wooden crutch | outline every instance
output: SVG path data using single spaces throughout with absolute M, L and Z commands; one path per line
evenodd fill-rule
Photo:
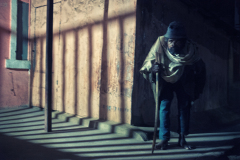
M 154 131 L 153 139 L 152 148 L 152 153 L 153 155 L 156 141 L 157 128 L 157 124 L 159 115 L 158 110 L 158 100 L 159 102 L 158 96 L 159 92 L 158 94 L 159 90 L 159 78 L 158 80 L 159 76 L 158 78 L 158 73 L 156 73 L 156 90 L 155 99 L 156 105 L 155 112 L 155 116 Z

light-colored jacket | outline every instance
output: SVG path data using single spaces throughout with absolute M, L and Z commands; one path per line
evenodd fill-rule
M 184 57 L 175 57 L 168 52 L 167 47 L 164 36 L 160 36 L 156 41 L 152 47 L 145 60 L 139 72 L 144 75 L 142 76 L 150 82 L 154 93 L 155 98 L 155 74 L 153 74 L 151 70 L 154 62 L 160 63 L 160 74 L 159 83 L 160 89 L 164 86 L 164 84 L 168 82 L 174 83 L 179 80 L 183 86 L 185 90 L 193 100 L 197 99 L 200 93 L 202 93 L 205 82 L 206 76 L 205 64 L 204 63 L 199 56 L 197 44 L 189 40 L 187 40 L 184 50 L 186 53 Z M 159 93 L 160 96 L 161 91 Z

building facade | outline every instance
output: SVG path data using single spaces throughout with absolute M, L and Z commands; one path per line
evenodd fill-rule
M 52 103 L 53 109 L 84 117 L 91 117 L 136 125 L 152 125 L 154 120 L 154 106 L 153 95 L 149 84 L 139 72 L 140 68 L 152 45 L 158 36 L 165 34 L 168 24 L 172 21 L 177 20 L 182 21 L 185 25 L 188 37 L 199 44 L 202 58 L 206 64 L 207 72 L 207 80 L 204 92 L 192 108 L 192 112 L 198 112 L 236 104 L 239 102 L 240 78 L 239 51 L 238 32 L 230 27 L 226 27 L 223 22 L 198 6 L 194 6 L 183 0 L 173 0 L 169 1 L 159 0 L 146 1 L 142 0 L 54 0 L 53 21 L 53 68 L 52 72 L 53 80 L 53 99 Z M 10 2 L 6 0 L 1 2 L 1 44 L 0 53 L 1 67 L 0 72 L 1 76 L 0 81 L 0 107 L 3 108 L 30 104 L 32 106 L 45 107 L 45 65 L 47 0 L 14 0 Z M 177 115 L 175 99 L 171 107 L 172 116 Z

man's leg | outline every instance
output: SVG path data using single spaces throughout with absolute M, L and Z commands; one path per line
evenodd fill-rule
M 176 93 L 178 101 L 178 124 L 179 130 L 178 128 L 179 138 L 179 142 L 178 142 L 180 146 L 186 149 L 191 149 L 191 146 L 188 145 L 185 139 L 185 135 L 188 135 L 189 131 L 189 125 L 190 109 L 190 105 L 189 96 L 187 95 L 182 87 L 180 87 L 174 91 L 176 91 Z
M 186 94 L 184 97 L 184 93 L 177 95 L 178 103 L 178 111 L 179 127 L 178 125 L 179 129 L 178 130 L 179 134 L 188 135 L 189 131 L 189 110 L 190 112 L 189 107 L 189 101 L 186 97 L 188 96 Z
M 170 112 L 170 108 L 171 102 L 173 98 L 173 92 L 170 86 L 166 85 L 168 86 L 164 87 L 161 93 L 162 96 L 160 98 L 160 104 L 159 115 L 160 123 L 159 138 L 161 141 L 156 146 L 157 149 L 166 149 L 167 143 L 170 139 L 170 117 L 169 119 Z
M 161 100 L 160 108 L 159 112 L 160 124 L 159 139 L 164 140 L 168 140 L 166 141 L 170 140 L 170 117 L 169 119 L 170 111 L 171 99 L 165 99 Z

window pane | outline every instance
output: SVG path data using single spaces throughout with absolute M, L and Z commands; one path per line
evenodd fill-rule
M 29 4 L 24 2 L 18 1 L 18 12 L 17 33 L 17 59 L 20 60 L 27 60 L 28 50 L 28 14 Z

